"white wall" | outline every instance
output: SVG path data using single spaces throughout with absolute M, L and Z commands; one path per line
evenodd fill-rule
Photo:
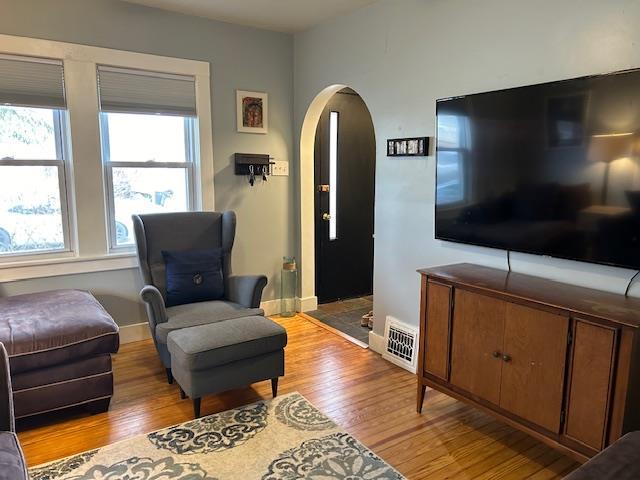
M 299 134 L 305 113 L 313 98 L 328 85 L 345 84 L 355 89 L 367 104 L 373 117 L 378 145 L 376 181 L 376 224 L 374 288 L 374 309 L 377 320 L 392 315 L 415 326 L 419 320 L 419 279 L 416 268 L 465 261 L 506 268 L 505 252 L 453 244 L 434 240 L 434 158 L 389 158 L 384 155 L 386 138 L 428 135 L 435 136 L 435 99 L 444 97 L 640 67 L 640 3 L 636 0 L 382 0 L 372 6 L 324 23 L 314 29 L 295 35 L 295 130 Z M 513 253 L 512 264 L 514 270 L 590 287 L 619 292 L 623 291 L 633 271 Z M 375 333 L 383 334 L 383 321 L 375 324 Z M 631 292 L 640 296 L 639 283 Z
M 276 299 L 279 295 L 279 279 L 282 256 L 296 253 L 296 232 L 289 226 L 294 220 L 295 189 L 293 177 L 272 177 L 265 185 L 260 182 L 250 189 L 245 178 L 233 175 L 233 153 L 267 153 L 279 160 L 292 161 L 292 138 L 293 40 L 291 35 L 222 23 L 112 0 L 0 0 L 0 33 L 24 36 L 210 62 L 215 182 L 215 202 L 217 210 L 233 209 L 237 212 L 238 222 L 233 258 L 234 273 L 266 273 L 270 278 L 263 299 Z M 137 271 L 130 269 L 99 273 L 56 276 L 56 267 L 51 266 L 52 277 L 0 284 L 0 295 L 10 295 L 54 288 L 83 288 L 93 290 L 121 326 L 146 321 L 144 311 L 136 301 L 140 285 Z M 236 132 L 235 89 L 264 91 L 269 93 L 269 135 L 240 134 Z

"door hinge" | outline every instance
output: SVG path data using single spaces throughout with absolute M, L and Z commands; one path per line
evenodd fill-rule
M 562 410 L 560 416 L 560 426 L 563 427 L 565 422 L 566 415 L 566 411 L 564 410 Z
M 573 331 L 571 330 L 569 330 L 567 340 L 567 345 L 571 345 L 573 341 Z
M 318 185 L 318 191 L 322 193 L 325 193 L 330 191 L 330 185 L 326 184 L 322 184 Z

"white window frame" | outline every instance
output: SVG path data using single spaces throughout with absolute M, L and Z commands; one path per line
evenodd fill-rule
M 100 112 L 100 123 L 103 165 L 104 165 L 105 191 L 107 206 L 107 214 L 110 252 L 119 252 L 135 250 L 135 245 L 117 245 L 117 237 L 113 175 L 113 168 L 170 168 L 185 169 L 186 173 L 187 209 L 191 211 L 198 209 L 198 188 L 195 180 L 197 176 L 199 162 L 195 146 L 197 138 L 197 118 L 184 117 L 185 158 L 184 162 L 111 161 L 108 125 L 108 112 Z
M 208 62 L 168 57 L 53 41 L 0 34 L 0 53 L 62 60 L 65 76 L 69 146 L 65 167 L 66 195 L 69 221 L 68 232 L 70 251 L 14 257 L 0 263 L 0 282 L 81 273 L 135 268 L 137 264 L 133 250 L 110 249 L 109 209 L 106 199 L 104 164 L 102 160 L 97 79 L 97 65 L 108 65 L 121 68 L 138 69 L 195 77 L 197 121 L 197 134 L 192 171 L 192 184 L 193 208 L 208 211 L 215 211 L 210 71 Z
M 61 109 L 50 107 L 32 107 L 50 110 L 53 114 L 54 136 L 56 152 L 56 159 L 39 159 L 35 158 L 23 159 L 0 159 L 0 166 L 15 166 L 22 167 L 35 166 L 56 167 L 58 174 L 58 182 L 64 247 L 57 249 L 44 249 L 21 252 L 0 253 L 0 264 L 28 258 L 50 258 L 59 255 L 68 255 L 74 253 L 75 243 L 71 233 L 73 226 L 72 216 L 70 212 L 69 200 L 70 196 L 69 187 L 72 181 L 69 177 L 70 171 L 67 164 L 70 160 L 70 152 L 68 138 L 69 128 L 66 109 Z

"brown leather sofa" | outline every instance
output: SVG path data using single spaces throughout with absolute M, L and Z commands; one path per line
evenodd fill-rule
M 110 316 L 90 293 L 78 290 L 56 290 L 51 291 L 0 298 L 0 342 L 4 343 L 9 355 L 16 418 L 24 417 L 77 405 L 85 405 L 93 411 L 107 411 L 113 392 L 113 378 L 110 354 L 117 352 L 119 345 L 118 327 Z

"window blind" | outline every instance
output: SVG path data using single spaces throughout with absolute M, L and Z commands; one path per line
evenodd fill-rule
M 0 55 L 0 104 L 31 107 L 66 108 L 64 89 L 64 73 L 62 61 L 18 56 Z
M 191 76 L 168 74 L 103 66 L 98 66 L 98 82 L 101 110 L 107 112 L 134 113 L 148 113 L 185 116 L 196 116 L 195 78 Z

